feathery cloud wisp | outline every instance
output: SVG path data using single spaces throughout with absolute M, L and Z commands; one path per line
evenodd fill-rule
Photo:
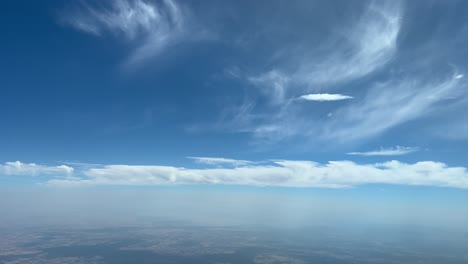
M 396 126 L 429 114 L 436 107 L 439 102 L 444 101 L 452 97 L 462 87 L 461 80 L 452 75 L 437 78 L 426 76 L 410 77 L 392 80 L 374 85 L 363 99 L 346 106 L 335 112 L 334 113 L 334 119 L 324 125 L 323 138 L 336 139 L 340 141 L 348 141 L 373 137 Z
M 141 0 L 117 0 L 108 5 L 100 6 L 90 3 L 84 3 L 80 10 L 63 16 L 62 20 L 67 24 L 82 32 L 98 36 L 108 33 L 118 37 L 122 36 L 126 40 L 133 43 L 136 47 L 128 60 L 129 65 L 141 62 L 147 59 L 158 55 L 166 48 L 172 44 L 181 42 L 186 36 L 187 19 L 181 8 L 172 0 L 164 0 L 158 3 Z
M 307 60 L 302 63 L 299 71 L 294 74 L 296 79 L 309 84 L 327 84 L 347 81 L 360 78 L 377 70 L 389 62 L 394 56 L 397 50 L 397 41 L 401 26 L 402 9 L 400 1 L 372 1 L 357 22 L 347 33 L 344 33 L 344 39 L 340 41 L 334 40 L 324 46 L 331 47 L 331 50 L 321 54 L 327 54 L 326 56 Z
M 391 148 L 382 148 L 378 150 L 363 152 L 353 152 L 347 153 L 350 155 L 371 156 L 393 156 L 409 154 L 415 152 L 419 150 L 419 148 L 411 147 L 395 146 L 397 147 Z
M 300 96 L 300 98 L 305 100 L 312 101 L 335 101 L 351 99 L 354 97 L 346 95 L 338 94 L 334 94 L 322 93 L 320 94 L 308 94 Z
M 232 128 L 239 119 L 245 122 L 238 122 L 238 131 L 250 131 L 257 139 L 278 140 L 297 135 L 303 135 L 304 131 L 314 132 L 317 139 L 319 134 L 317 120 L 311 120 L 311 116 L 302 111 L 300 106 L 290 103 L 298 98 L 317 101 L 329 101 L 351 99 L 351 96 L 339 94 L 317 93 L 306 94 L 311 92 L 317 85 L 326 89 L 338 84 L 358 79 L 371 74 L 380 69 L 393 59 L 397 51 L 397 41 L 401 26 L 402 8 L 400 1 L 373 1 L 366 6 L 364 10 L 351 26 L 347 25 L 346 30 L 336 25 L 331 32 L 338 32 L 342 34 L 330 34 L 330 38 L 324 39 L 320 47 L 312 51 L 307 43 L 299 43 L 297 48 L 288 49 L 280 53 L 285 55 L 274 60 L 277 64 L 262 72 L 245 78 L 249 83 L 258 88 L 259 93 L 251 97 L 247 93 L 247 100 L 254 102 L 267 102 L 269 107 L 259 107 L 251 108 L 249 112 L 243 114 L 242 120 L 236 116 L 228 123 Z M 244 111 L 242 104 L 239 109 Z

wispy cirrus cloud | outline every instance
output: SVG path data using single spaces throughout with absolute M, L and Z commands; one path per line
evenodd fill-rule
M 199 185 L 210 184 L 233 185 L 291 187 L 343 188 L 366 184 L 391 184 L 448 187 L 468 189 L 468 173 L 465 167 L 450 167 L 441 162 L 425 161 L 411 164 L 394 161 L 372 164 L 358 164 L 351 161 L 331 161 L 325 164 L 309 161 L 276 160 L 268 164 L 245 166 L 237 166 L 230 168 L 213 168 L 195 169 L 167 166 L 149 165 L 145 166 L 123 165 L 112 165 L 96 168 L 90 168 L 82 172 L 84 176 L 80 178 L 51 179 L 47 184 L 55 186 L 118 185 L 134 185 L 139 186 L 192 184 Z
M 74 170 L 72 167 L 64 165 L 56 166 L 52 166 L 42 165 L 34 163 L 23 163 L 19 161 L 14 162 L 5 162 L 4 164 L 0 164 L 0 175 L 9 175 L 28 176 L 51 175 L 62 175 L 64 176 L 72 174 Z
M 378 150 L 369 151 L 363 152 L 354 152 L 346 153 L 350 155 L 369 156 L 393 156 L 404 155 L 412 153 L 419 151 L 419 148 L 413 147 L 395 146 L 397 147 L 389 148 L 381 148 Z
M 332 94 L 324 93 L 320 93 L 318 94 L 308 94 L 300 96 L 300 98 L 305 100 L 312 101 L 321 101 L 319 102 L 326 101 L 335 101 L 351 99 L 354 97 L 346 95 L 338 94 Z
M 397 41 L 401 26 L 403 11 L 401 1 L 371 1 L 357 20 L 352 24 L 344 28 L 331 29 L 335 34 L 324 40 L 318 48 L 305 51 L 301 48 L 297 55 L 294 51 L 284 52 L 286 59 L 280 59 L 274 69 L 248 79 L 261 88 L 270 89 L 272 95 L 285 94 L 285 89 L 318 89 L 314 86 L 328 86 L 336 83 L 353 80 L 367 75 L 379 69 L 392 60 L 397 51 Z M 289 65 L 299 65 L 293 68 Z M 289 81 L 287 87 L 285 80 Z
M 425 74 L 423 79 L 421 76 L 408 76 L 392 79 L 386 82 L 377 83 L 369 89 L 365 97 L 336 111 L 333 116 L 332 120 L 324 125 L 323 137 L 341 141 L 349 141 L 373 137 L 394 127 L 404 123 L 427 115 L 437 108 L 438 104 L 442 102 L 450 103 L 457 101 L 452 96 L 464 93 L 461 89 L 463 86 L 462 80 L 451 74 L 447 74 L 443 77 L 439 76 L 433 77 Z
M 262 93 L 266 96 L 270 98 L 272 104 L 282 104 L 286 98 L 288 86 L 290 81 L 289 77 L 279 71 L 273 70 L 261 75 L 257 76 L 248 77 L 248 81 L 260 88 Z
M 193 160 L 197 163 L 209 165 L 231 165 L 238 166 L 251 164 L 253 163 L 252 161 L 242 160 L 233 159 L 218 157 L 186 157 Z
M 157 2 L 153 1 L 137 0 L 117 0 L 99 5 L 93 2 L 82 2 L 82 5 L 76 8 L 72 11 L 64 14 L 61 19 L 63 23 L 69 25 L 82 32 L 97 36 L 102 36 L 105 34 L 110 34 L 116 37 L 120 37 L 132 44 L 132 51 L 127 63 L 131 65 L 139 63 L 159 55 L 164 50 L 175 44 L 182 42 L 189 39 L 188 28 L 193 27 L 194 23 L 189 16 L 174 0 L 165 0 Z
M 268 70 L 252 75 L 236 73 L 235 77 L 244 79 L 258 90 L 259 94 L 251 95 L 247 100 L 252 100 L 238 107 L 244 111 L 242 119 L 235 115 L 227 122 L 231 130 L 237 120 L 243 120 L 238 125 L 240 131 L 250 131 L 258 139 L 264 138 L 279 139 L 301 134 L 305 131 L 313 132 L 318 136 L 317 120 L 311 120 L 310 113 L 306 113 L 295 103 L 297 98 L 313 101 L 334 101 L 354 98 L 340 93 L 332 93 L 316 92 L 330 89 L 334 86 L 365 77 L 381 69 L 391 61 L 397 52 L 398 47 L 397 43 L 402 21 L 403 7 L 401 1 L 371 1 L 360 14 L 350 22 L 346 23 L 347 27 L 340 23 L 332 24 L 333 28 L 328 29 L 330 34 L 316 47 L 312 48 L 306 43 L 299 41 L 296 45 L 300 48 L 289 48 L 281 52 L 279 56 L 268 66 Z M 250 108 L 250 112 L 245 113 L 245 105 L 251 105 L 259 101 L 268 103 L 275 107 L 256 107 Z M 314 129 L 307 127 L 312 125 Z
M 399 1 L 371 1 L 364 12 L 350 30 L 338 30 L 342 34 L 322 44 L 325 48 L 319 51 L 323 56 L 312 53 L 311 57 L 305 57 L 298 71 L 293 74 L 294 78 L 304 83 L 315 85 L 328 85 L 339 82 L 347 81 L 359 78 L 369 74 L 387 64 L 394 56 L 397 51 L 397 42 L 402 20 L 402 3 Z

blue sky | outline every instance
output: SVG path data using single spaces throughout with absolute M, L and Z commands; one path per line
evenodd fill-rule
M 3 183 L 18 181 L 31 185 L 72 186 L 120 185 L 143 186 L 192 184 L 338 188 L 375 184 L 468 188 L 467 154 L 468 144 L 468 90 L 467 79 L 468 3 L 461 1 L 259 1 L 157 1 L 129 0 L 107 1 L 57 1 L 44 2 L 14 1 L 1 5 L 0 116 L 2 123 L 0 134 L 0 173 Z

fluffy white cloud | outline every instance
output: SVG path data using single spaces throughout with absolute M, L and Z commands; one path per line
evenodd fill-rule
M 351 99 L 354 97 L 340 94 L 332 94 L 324 93 L 320 93 L 318 94 L 309 94 L 300 96 L 300 98 L 310 101 L 335 101 Z
M 395 146 L 397 147 L 391 148 L 382 148 L 378 150 L 363 152 L 353 152 L 347 153 L 350 155 L 371 156 L 393 156 L 409 154 L 415 152 L 419 150 L 419 148 L 411 147 Z
M 49 181 L 49 185 L 69 186 L 80 185 L 166 185 L 189 184 L 213 184 L 236 185 L 265 186 L 341 188 L 365 184 L 393 184 L 450 187 L 468 189 L 468 173 L 465 167 L 449 167 L 442 163 L 430 161 L 419 162 L 412 164 L 395 161 L 373 164 L 357 164 L 351 161 L 331 161 L 325 164 L 308 161 L 277 160 L 267 165 L 243 166 L 231 168 L 216 168 L 196 169 L 168 166 L 147 166 L 111 165 L 100 168 L 92 168 L 84 171 L 85 178 L 77 179 L 56 179 Z
M 193 160 L 198 163 L 202 164 L 213 165 L 235 165 L 233 166 L 247 165 L 252 163 L 251 161 L 243 160 L 232 159 L 216 157 L 188 157 L 188 158 Z
M 14 162 L 6 162 L 2 165 L 0 165 L 0 175 L 22 175 L 26 176 L 49 175 L 64 175 L 64 176 L 72 174 L 74 169 L 71 167 L 64 165 L 56 166 L 52 166 L 40 165 L 33 163 L 23 163 L 19 161 Z
M 160 2 L 152 2 L 141 0 L 116 0 L 107 5 L 97 5 L 94 3 L 87 3 L 82 5 L 80 10 L 76 10 L 71 14 L 65 14 L 62 18 L 64 22 L 81 31 L 93 35 L 100 36 L 106 33 L 110 33 L 116 36 L 122 36 L 128 41 L 133 41 L 136 47 L 128 61 L 129 64 L 135 64 L 154 56 L 160 54 L 162 50 L 173 44 L 181 41 L 187 37 L 186 31 L 187 27 L 187 16 L 183 13 L 181 8 L 173 0 L 164 0 Z

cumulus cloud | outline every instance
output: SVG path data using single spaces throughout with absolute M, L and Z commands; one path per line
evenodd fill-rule
M 122 37 L 127 41 L 132 42 L 136 48 L 133 51 L 127 63 L 134 64 L 158 55 L 165 49 L 171 45 L 183 41 L 187 36 L 187 16 L 182 10 L 178 4 L 172 0 L 164 0 L 160 2 L 152 2 L 141 0 L 116 0 L 103 5 L 97 5 L 91 2 L 85 2 L 81 7 L 69 14 L 65 14 L 61 19 L 67 24 L 83 32 L 97 36 L 101 36 L 108 33 L 118 37 Z
M 41 165 L 33 163 L 23 163 L 19 161 L 14 162 L 5 162 L 4 164 L 0 164 L 0 175 L 22 175 L 27 176 L 50 175 L 69 175 L 73 173 L 74 169 L 71 167 L 65 165 L 55 166 L 51 166 Z
M 54 179 L 49 181 L 48 185 L 61 186 L 102 185 L 155 185 L 204 184 L 240 185 L 257 186 L 297 187 L 343 188 L 366 184 L 392 184 L 449 187 L 468 189 L 468 173 L 465 167 L 449 167 L 443 163 L 430 161 L 419 162 L 412 164 L 395 161 L 373 164 L 357 164 L 351 161 L 331 161 L 325 164 L 309 161 L 276 160 L 269 164 L 228 168 L 214 168 L 196 169 L 168 166 L 144 166 L 122 165 L 110 165 L 98 168 L 89 168 L 82 173 L 86 176 L 79 179 Z
M 351 99 L 354 97 L 340 94 L 332 94 L 324 93 L 320 93 L 318 94 L 308 94 L 300 96 L 302 99 L 310 101 L 335 101 Z
M 252 164 L 253 162 L 245 160 L 241 160 L 225 158 L 217 157 L 188 157 L 188 158 L 193 160 L 198 163 L 202 164 L 213 165 L 232 165 L 236 166 Z
M 350 155 L 371 156 L 394 156 L 410 154 L 419 150 L 419 148 L 413 147 L 409 147 L 397 146 L 393 148 L 382 148 L 378 150 L 363 152 L 353 152 L 347 153 Z

